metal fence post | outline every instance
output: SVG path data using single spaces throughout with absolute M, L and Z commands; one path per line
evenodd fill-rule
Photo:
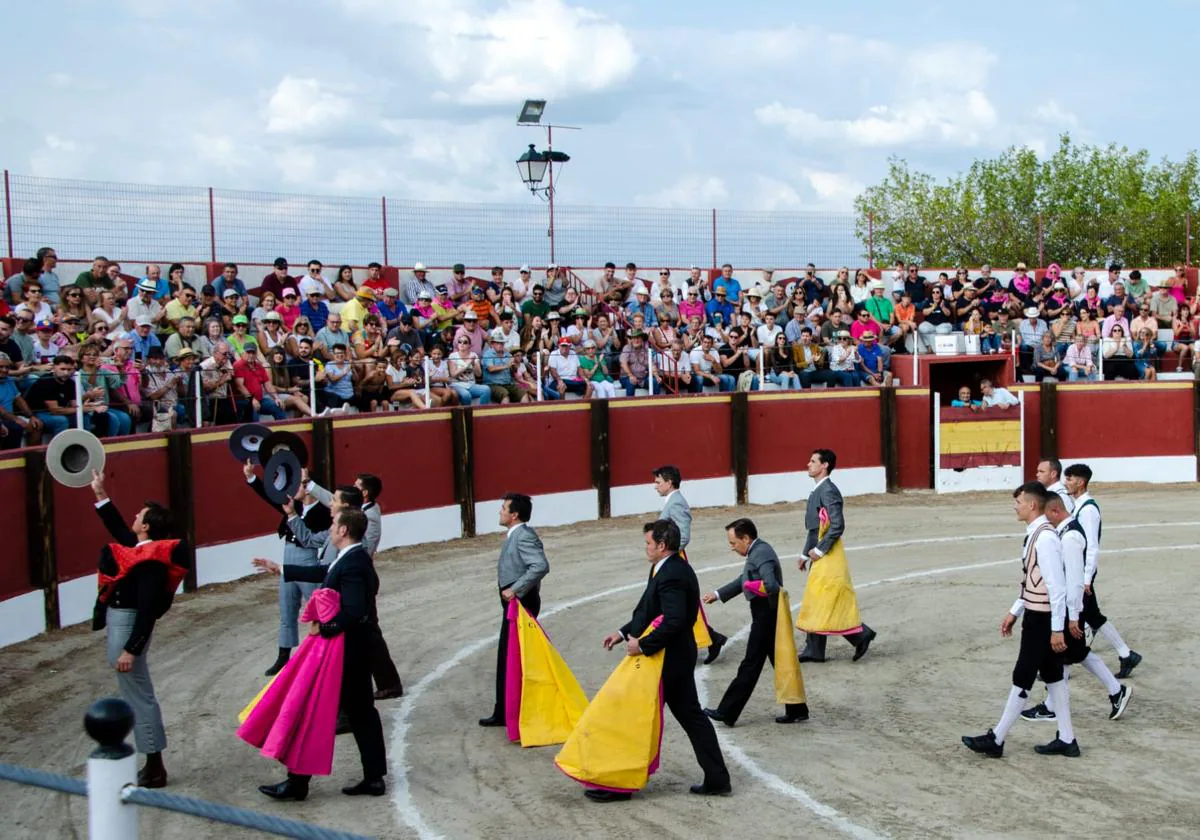
M 1190 258 L 1191 236 L 1190 227 L 1191 215 L 1190 210 L 1185 215 L 1185 266 L 1190 266 Z M 11 221 L 10 224 L 10 257 L 12 248 L 11 243 Z M 7 172 L 6 174 L 6 184 L 7 182 Z
M 208 204 L 210 232 L 210 256 L 213 263 L 217 262 L 217 254 L 215 232 L 215 212 L 214 191 L 212 187 L 208 187 Z
M 122 800 L 122 791 L 127 786 L 136 785 L 137 761 L 134 748 L 124 741 L 133 728 L 134 718 L 131 707 L 123 700 L 116 698 L 105 698 L 92 703 L 84 717 L 85 731 L 99 744 L 87 760 L 87 783 L 89 826 L 88 837 L 92 840 L 138 840 L 138 811 L 136 807 L 126 807 Z
M 868 214 L 868 269 L 874 269 L 874 245 L 873 241 L 874 225 L 874 214 L 872 212 Z
M 716 268 L 718 264 L 717 233 L 717 211 L 714 207 L 712 210 L 712 235 L 711 239 L 712 249 L 712 258 L 711 267 Z
M 1043 214 L 1039 213 L 1038 218 L 1037 240 L 1038 254 L 1038 267 L 1041 268 L 1045 266 L 1044 249 L 1044 219 Z
M 388 234 L 387 205 L 386 196 L 381 196 L 381 203 L 382 225 L 383 247 L 383 266 L 389 265 L 388 242 Z
M 7 242 L 7 252 L 10 259 L 14 257 L 11 198 L 10 185 L 10 173 L 6 168 L 3 173 Z

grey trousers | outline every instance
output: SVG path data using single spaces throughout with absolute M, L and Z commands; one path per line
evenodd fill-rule
M 147 661 L 150 641 L 148 641 L 141 654 L 135 657 L 131 671 L 122 673 L 116 672 L 118 687 L 121 695 L 134 711 L 134 734 L 137 751 L 144 754 L 158 753 L 165 749 L 167 742 L 161 711 L 155 693 Z M 129 609 L 107 608 L 107 652 L 109 664 L 115 669 L 118 657 L 124 652 L 124 645 L 128 641 L 136 616 L 136 610 Z
M 294 648 L 298 646 L 300 638 L 298 631 L 298 619 L 303 606 L 321 584 L 292 581 L 284 581 L 281 576 L 279 587 L 279 617 L 278 648 Z

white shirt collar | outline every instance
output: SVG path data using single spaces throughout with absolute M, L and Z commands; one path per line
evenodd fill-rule
M 656 562 L 653 568 L 653 574 L 656 575 L 660 570 L 662 566 L 671 555 L 667 555 L 669 556 L 663 558 Z
M 664 509 L 674 495 L 680 492 L 679 488 L 674 489 L 668 494 L 663 498 L 663 507 Z
M 526 523 L 518 521 L 516 525 L 510 526 L 507 532 L 507 537 L 511 537 L 514 531 Z
M 1027 526 L 1027 536 L 1032 534 L 1040 527 L 1045 524 L 1048 524 L 1048 521 L 1044 515 L 1041 515 Z
M 757 537 L 751 543 L 747 550 L 746 558 L 748 557 L 750 552 L 753 550 L 754 545 L 756 545 L 759 540 Z
M 1075 510 L 1078 511 L 1080 506 L 1086 501 L 1090 499 L 1090 491 L 1085 491 L 1085 492 L 1076 497 L 1075 498 Z
M 830 477 L 828 474 L 815 483 L 813 490 L 815 491 L 818 487 L 819 488 L 821 484 L 828 480 Z
M 329 569 L 332 570 L 344 555 L 355 548 L 361 547 L 362 542 L 352 544 L 340 549 L 334 561 L 330 565 Z
M 1046 488 L 1049 491 L 1057 493 L 1065 490 L 1065 486 L 1061 480 L 1061 479 L 1054 482 Z

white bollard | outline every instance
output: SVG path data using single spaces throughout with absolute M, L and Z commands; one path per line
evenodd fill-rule
M 544 398 L 543 393 L 542 358 L 542 350 L 535 350 L 536 356 L 535 366 L 536 370 L 537 386 L 537 401 L 541 402 Z
M 311 359 L 308 363 L 308 367 L 310 394 L 310 412 L 314 417 L 317 413 L 317 401 L 315 373 L 315 361 Z
M 87 762 L 87 778 L 89 829 L 88 834 L 89 840 L 138 840 L 138 811 L 136 806 L 124 805 L 121 793 L 126 786 L 136 785 L 137 761 L 135 750 L 125 740 L 133 726 L 133 711 L 126 702 L 117 698 L 104 698 L 93 703 L 85 716 L 85 727 L 89 735 L 98 742 L 98 746 L 90 755 Z
M 424 357 L 423 361 L 424 375 L 424 397 L 426 409 L 431 405 L 430 387 L 431 361 L 428 357 Z
M 914 332 L 914 336 L 912 362 L 913 385 L 919 385 L 919 364 L 920 342 L 920 337 L 918 332 Z
M 647 380 L 647 384 L 648 394 L 653 397 L 654 393 L 654 375 L 653 350 L 647 345 L 647 367 L 648 371 Z
M 195 372 L 196 376 L 195 385 L 195 428 L 200 429 L 202 425 L 203 387 L 201 370 L 198 367 Z
M 764 354 L 764 349 L 760 346 L 758 356 L 758 376 L 759 386 L 758 390 L 761 391 L 764 389 L 765 379 L 764 373 L 765 369 Z
M 82 378 L 82 370 L 77 370 L 75 374 L 75 391 L 77 428 L 83 431 L 84 427 L 83 395 Z

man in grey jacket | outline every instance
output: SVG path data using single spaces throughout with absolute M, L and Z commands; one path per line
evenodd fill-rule
M 505 691 L 508 637 L 507 613 L 509 604 L 514 599 L 518 600 L 528 613 L 536 618 L 541 609 L 540 583 L 550 570 L 541 540 L 528 523 L 532 513 L 532 501 L 529 496 L 518 493 L 509 493 L 503 498 L 498 523 L 509 531 L 500 551 L 498 563 L 498 581 L 502 615 L 497 652 L 495 703 L 491 716 L 479 720 L 479 726 L 500 727 L 506 724 Z
M 681 539 L 679 555 L 686 561 L 690 562 L 686 550 L 690 540 L 692 517 L 689 505 L 679 488 L 681 484 L 681 474 L 678 468 L 672 465 L 665 465 L 654 470 L 654 490 L 665 500 L 659 518 L 674 522 L 680 530 Z M 706 615 L 701 607 L 701 615 L 712 643 L 708 648 L 708 652 L 703 664 L 708 665 L 716 660 L 728 638 L 716 631 L 708 624 Z
M 777 553 L 768 543 L 759 539 L 756 525 L 749 518 L 739 518 L 726 526 L 728 542 L 732 551 L 746 559 L 740 576 L 716 590 L 701 597 L 705 603 L 726 602 L 741 594 L 749 601 L 752 623 L 744 657 L 733 680 L 716 709 L 706 709 L 705 713 L 714 720 L 733 726 L 750 698 L 766 661 L 775 665 L 775 641 L 782 573 Z M 775 719 L 778 724 L 789 724 L 809 719 L 807 703 L 785 704 L 785 713 Z

